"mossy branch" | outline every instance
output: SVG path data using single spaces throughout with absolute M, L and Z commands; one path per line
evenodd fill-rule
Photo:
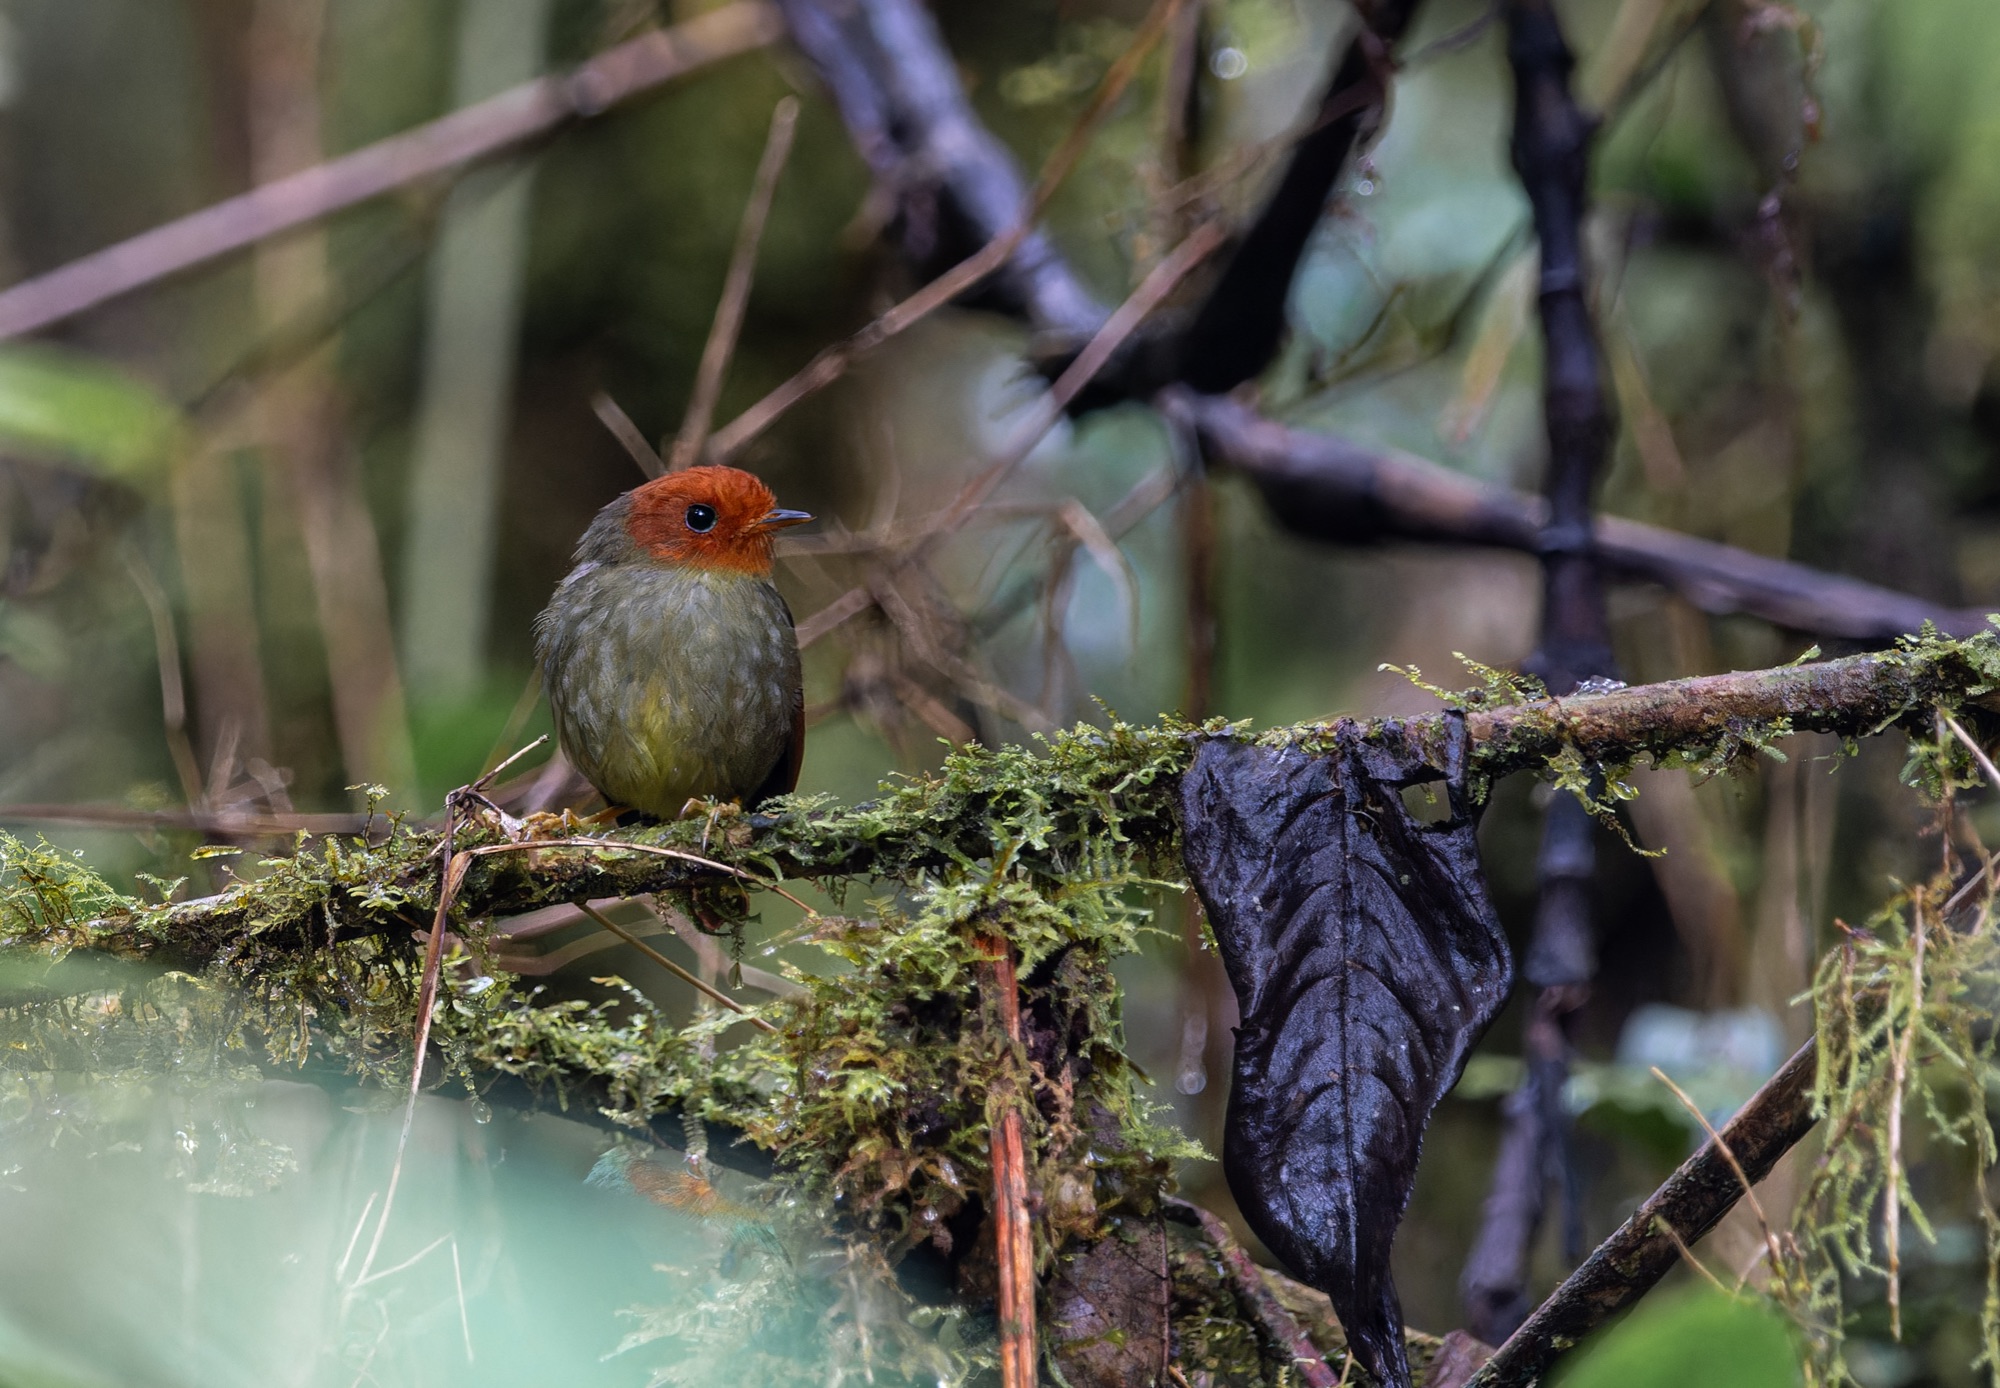
M 1022 1043 L 1034 1080 L 1022 1110 L 1033 1183 L 1051 1202 L 1034 1236 L 1042 1267 L 1066 1241 L 1100 1238 L 1114 1212 L 1153 1215 L 1186 1139 L 1153 1123 L 1126 1056 L 1112 962 L 1135 949 L 1148 915 L 1134 888 L 1178 878 L 1177 782 L 1207 739 L 1313 746 L 1332 741 L 1336 726 L 1310 723 L 1254 734 L 1237 725 L 1168 722 L 1078 729 L 1025 748 L 964 749 L 935 773 L 896 780 L 865 804 L 793 797 L 753 816 L 733 812 L 599 837 L 541 837 L 463 792 L 454 797 L 452 857 L 468 866 L 445 918 L 466 949 L 444 973 L 432 1043 L 442 1072 L 501 1102 L 552 1094 L 588 1115 L 676 1139 L 662 1112 L 720 1123 L 745 1139 L 721 1160 L 759 1165 L 751 1145 L 885 1246 L 928 1240 L 948 1248 L 948 1222 L 988 1181 L 988 1101 L 1010 1061 L 971 1002 L 982 939 L 1003 934 L 1020 960 Z M 280 1062 L 328 1062 L 390 1083 L 406 1080 L 421 988 L 420 942 L 438 913 L 442 834 L 397 823 L 383 840 L 306 838 L 222 893 L 185 903 L 143 903 L 114 891 L 70 855 L 1 838 L 0 944 L 58 956 L 90 949 L 201 973 L 200 980 L 166 974 L 105 1005 L 139 1032 L 173 1011 L 150 1000 L 149 988 L 208 990 L 227 1023 L 210 1049 Z M 1717 771 L 1762 754 L 1787 733 L 1813 729 L 1855 738 L 1899 725 L 1934 739 L 1938 709 L 1975 719 L 2000 683 L 2000 634 L 1964 640 L 1912 639 L 1892 652 L 1555 699 L 1521 699 L 1522 685 L 1494 671 L 1450 713 L 1367 724 L 1364 736 L 1425 750 L 1442 771 L 1452 718 L 1466 719 L 1474 791 L 1517 770 L 1610 783 L 1637 759 Z M 733 1014 L 676 1022 L 637 989 L 606 1002 L 554 1001 L 511 980 L 485 947 L 506 916 L 557 903 L 664 892 L 710 923 L 741 917 L 753 892 L 788 878 L 813 879 L 838 898 L 850 879 L 879 879 L 902 889 L 863 920 L 810 916 L 803 930 L 841 965 L 825 977 L 796 972 L 799 993 L 753 1009 L 776 1028 L 714 1045 Z M 37 985 L 51 1046 L 88 1046 L 54 995 L 99 990 L 85 972 L 67 986 L 52 976 Z M 1718 1208 L 1731 1192 L 1704 1166 L 1696 1200 Z M 54 1054 L 19 1064 L 62 1069 Z M 1651 1228 L 1631 1231 L 1652 1258 Z
M 1772 669 L 1675 680 L 1599 693 L 1467 711 L 1476 772 L 1493 777 L 1551 762 L 1569 750 L 1590 763 L 1629 764 L 1643 756 L 1662 766 L 1693 765 L 1767 745 L 1773 739 L 1793 732 L 1824 732 L 1850 737 L 1872 735 L 1936 706 L 1988 705 L 2000 687 L 2000 644 L 1991 631 L 1966 640 L 1913 639 L 1892 650 Z
M 696 889 L 735 891 L 728 873 L 653 849 L 695 854 L 760 878 L 918 880 L 1006 855 L 1016 870 L 1057 879 L 1070 875 L 1085 844 L 1115 842 L 1160 875 L 1180 875 L 1171 858 L 1173 785 L 1202 739 L 1235 738 L 1313 744 L 1329 736 L 1330 724 L 1304 724 L 1257 734 L 1215 721 L 1199 727 L 1170 721 L 1153 726 L 1082 729 L 1046 740 L 1037 752 L 1015 747 L 957 752 L 939 773 L 893 782 L 880 799 L 846 807 L 807 797 L 780 802 L 773 813 L 699 820 L 604 835 L 597 846 L 510 851 L 481 858 L 468 873 L 457 902 L 461 920 L 492 918 L 564 902 Z M 1552 771 L 1560 780 L 1583 767 L 1617 773 L 1640 761 L 1721 770 L 1797 731 L 1869 736 L 1937 707 L 1984 706 L 2000 688 L 2000 638 L 1989 632 L 1967 640 L 1914 639 L 1898 649 L 1833 660 L 1500 705 L 1487 693 L 1464 696 L 1476 789 L 1522 769 Z M 165 957 L 193 968 L 234 955 L 252 938 L 273 946 L 419 928 L 435 904 L 437 834 L 400 826 L 382 846 L 333 841 L 265 862 L 266 873 L 214 896 L 162 906 L 126 905 L 80 925 L 70 944 Z M 1446 714 L 1378 721 L 1379 733 L 1443 750 Z M 506 842 L 497 819 L 464 830 L 458 845 Z

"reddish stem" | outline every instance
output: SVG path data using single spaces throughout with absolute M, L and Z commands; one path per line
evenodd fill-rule
M 996 1002 L 1007 1042 L 1002 1081 L 993 1088 L 989 1100 L 999 1294 L 1002 1388 L 1034 1388 L 1038 1360 L 1035 1317 L 1036 1287 L 1033 1238 L 1029 1220 L 1024 1124 L 1017 1101 L 1020 1091 L 1016 1062 L 1022 1041 L 1017 978 L 1012 952 L 1004 937 L 982 935 L 979 945 L 988 958 L 981 977 L 988 995 Z

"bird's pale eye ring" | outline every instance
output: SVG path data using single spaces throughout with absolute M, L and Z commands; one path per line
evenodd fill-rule
M 707 504 L 697 503 L 689 506 L 685 514 L 685 523 L 690 530 L 699 533 L 706 533 L 713 528 L 717 520 L 717 511 Z

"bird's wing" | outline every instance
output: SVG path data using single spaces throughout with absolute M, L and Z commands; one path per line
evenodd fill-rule
M 753 806 L 772 796 L 788 794 L 795 790 L 801 775 L 805 745 L 806 725 L 804 689 L 802 683 L 794 691 L 791 736 L 786 750 L 748 804 Z M 793 625 L 793 618 L 788 605 L 781 597 L 778 602 L 788 624 Z

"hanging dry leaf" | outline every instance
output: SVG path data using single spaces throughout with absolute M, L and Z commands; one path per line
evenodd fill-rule
M 1513 974 L 1506 942 L 1486 894 L 1462 776 L 1468 742 L 1456 719 L 1444 767 L 1432 767 L 1414 750 L 1342 723 L 1328 755 L 1215 740 L 1203 747 L 1181 787 L 1184 853 L 1237 994 L 1241 1013 L 1224 1145 L 1224 1171 L 1252 1229 L 1298 1275 L 1328 1294 L 1363 1365 L 1389 1388 L 1409 1385 L 1400 1309 L 1389 1271 L 1390 1243 L 1408 1203 L 1425 1128 L 1437 1103 L 1456 1081 L 1470 1048 L 1504 1003 Z M 1441 781 L 1448 815 L 1429 823 L 1405 803 L 1403 787 Z

